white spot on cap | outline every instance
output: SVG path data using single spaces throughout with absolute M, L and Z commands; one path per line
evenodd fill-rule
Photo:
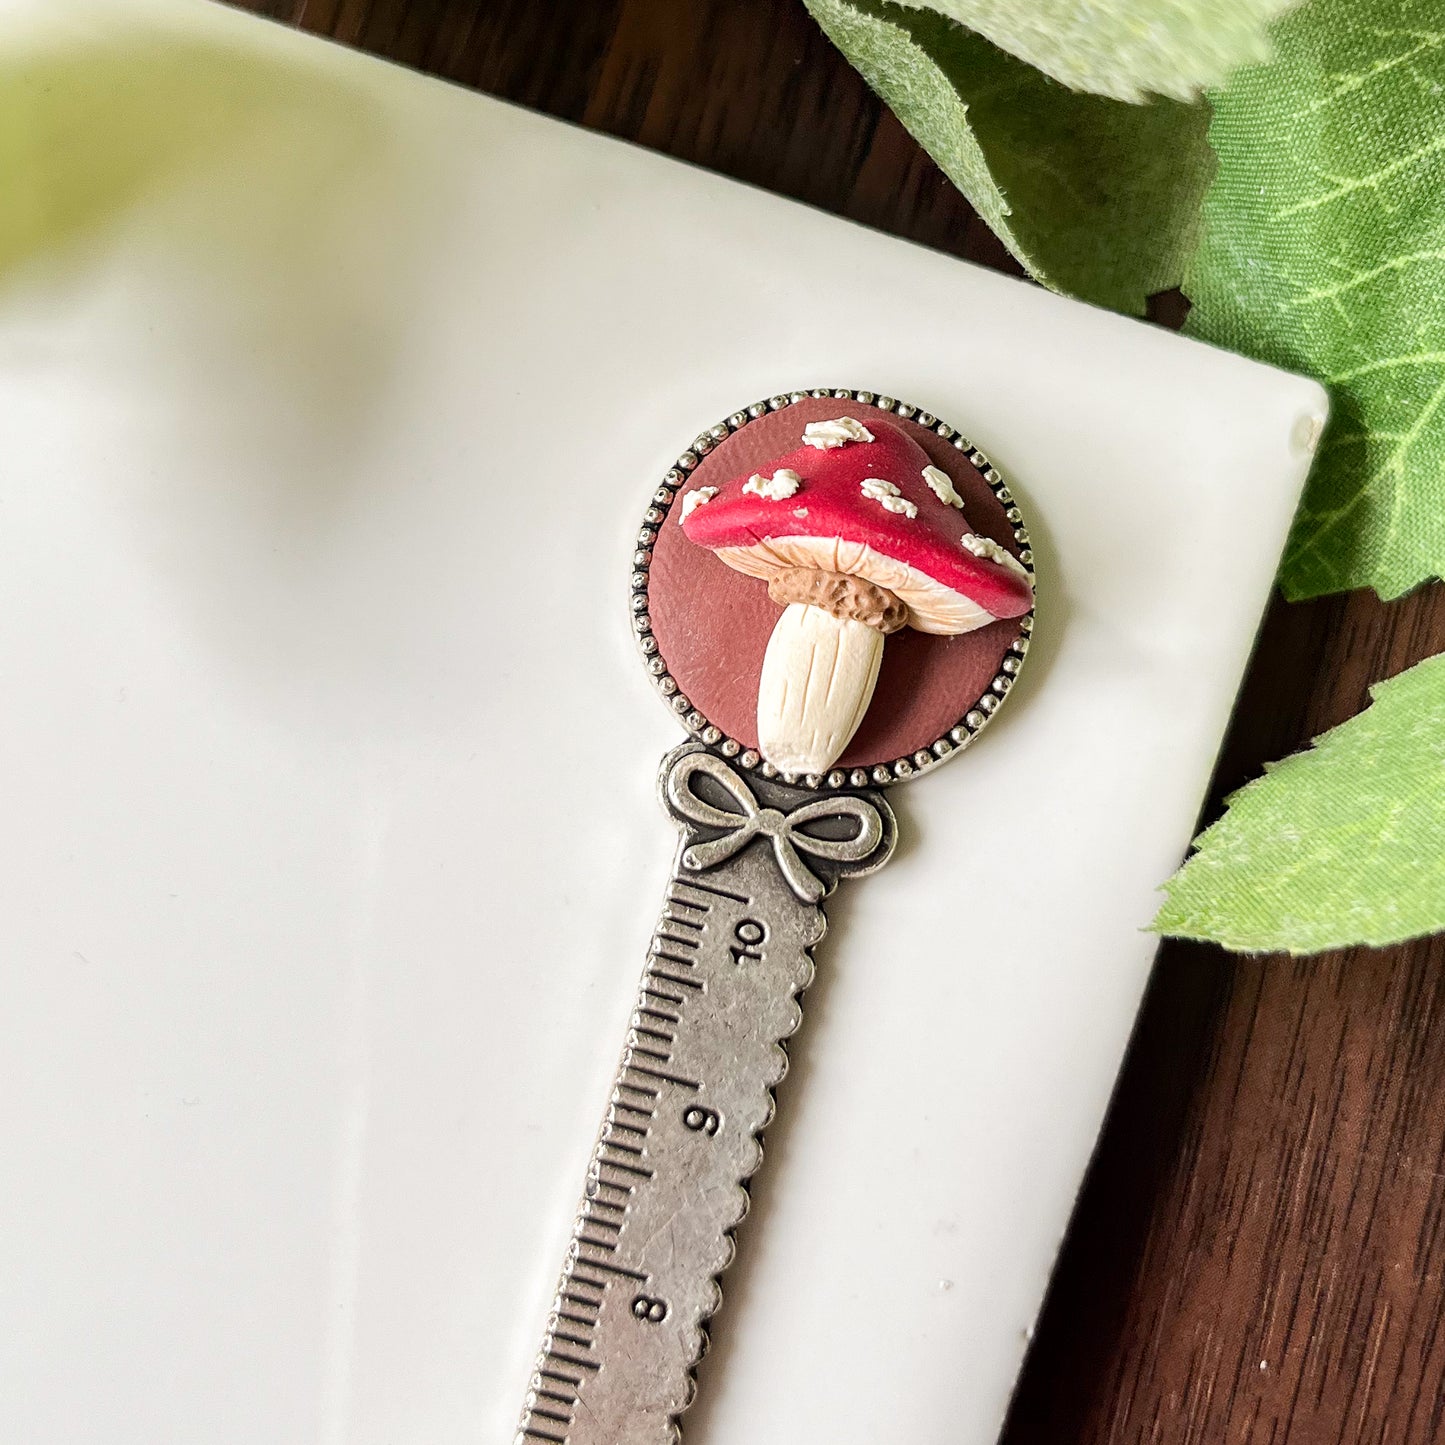
M 859 422 L 850 416 L 810 423 L 804 428 L 803 439 L 804 444 L 822 450 L 844 446 L 851 442 L 873 442 L 875 437 Z
M 1028 569 L 1006 548 L 992 539 L 978 534 L 967 533 L 963 535 L 961 542 L 965 549 L 975 556 L 1001 564 L 1010 568 L 1026 578 L 1030 577 Z
M 692 512 L 702 505 L 711 500 L 717 493 L 718 489 L 714 487 L 702 487 L 688 492 L 683 495 L 679 520 L 679 524 L 685 522 Z
M 957 493 L 949 476 L 939 468 L 931 465 L 924 468 L 922 474 L 924 480 L 940 501 L 947 505 L 962 509 L 964 505 L 962 497 Z
M 889 512 L 903 515 L 911 519 L 917 517 L 918 509 L 915 504 L 901 496 L 899 488 L 895 484 L 879 478 L 865 478 L 859 486 L 864 497 L 878 503 Z
M 803 480 L 796 471 L 784 468 L 775 471 L 770 479 L 756 472 L 743 485 L 742 492 L 751 493 L 770 501 L 780 501 L 792 497 L 798 490 Z

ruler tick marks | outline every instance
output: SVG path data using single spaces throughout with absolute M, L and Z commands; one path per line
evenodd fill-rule
M 648 969 L 649 975 L 699 992 L 705 991 L 704 983 L 681 976 L 674 975 L 657 969 Z
M 726 899 L 745 906 L 753 904 L 754 900 L 750 897 L 712 885 L 699 882 L 692 879 L 677 879 L 674 885 L 695 890 L 702 893 Z M 674 898 L 672 901 L 681 901 Z
M 601 1161 L 601 1166 L 621 1171 L 640 1178 L 649 1179 L 653 1178 L 652 1171 L 641 1169 L 609 1159 Z
M 597 1362 L 573 1357 L 551 1348 L 548 1352 L 548 1357 L 587 1371 L 594 1372 L 599 1370 L 600 1366 Z M 576 1382 L 580 1385 L 582 1381 L 580 1376 Z
M 667 902 L 700 913 L 705 914 L 711 911 L 711 905 L 705 902 L 700 903 L 694 900 L 678 895 L 677 888 L 684 886 L 694 886 L 675 879 L 667 892 Z
M 587 1338 L 568 1334 L 554 1328 L 552 1335 L 553 1340 L 559 1340 L 588 1349 L 593 1348 L 592 1342 Z
M 695 1091 L 699 1089 L 701 1084 L 697 1081 L 651 1069 L 640 1065 L 632 1064 L 628 1066 L 635 1072 Z
M 779 1049 L 797 1024 L 798 998 L 812 976 L 811 946 L 822 932 L 822 913 L 804 885 L 774 866 L 772 850 L 747 847 L 694 875 L 679 862 L 650 935 L 622 1056 L 588 1166 L 586 1184 L 523 1419 L 519 1445 L 677 1445 L 677 1417 L 689 1401 L 703 1328 L 717 1301 L 717 1242 L 731 1235 L 758 1151 L 752 1146 L 771 1116 Z M 779 813 L 816 801 L 760 775 L 756 780 L 758 806 Z M 872 819 L 891 847 L 891 821 L 881 800 L 839 795 L 840 812 Z M 836 878 L 825 854 L 809 854 L 803 864 L 826 889 Z M 679 858 L 708 859 L 699 845 L 711 840 L 685 827 Z
M 640 1117 L 651 1118 L 655 1117 L 656 1110 L 641 1108 L 637 1106 L 618 1101 L 611 1105 L 613 1109 Z
M 647 1281 L 648 1276 L 644 1273 L 609 1262 L 586 1260 L 585 1264 L 589 1268 L 615 1275 L 642 1283 Z

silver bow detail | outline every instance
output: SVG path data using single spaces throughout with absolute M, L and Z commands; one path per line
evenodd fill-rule
M 794 894 L 805 903 L 816 904 L 828 888 L 800 856 L 800 852 L 835 862 L 863 862 L 884 840 L 885 828 L 878 809 L 865 798 L 846 794 L 816 799 L 787 811 L 762 806 L 744 778 L 718 755 L 694 751 L 679 758 L 670 769 L 665 784 L 667 800 L 677 815 L 705 827 L 728 829 L 721 837 L 684 848 L 682 866 L 695 872 L 710 869 L 733 857 L 758 837 L 770 839 L 779 869 Z M 856 836 L 841 840 L 818 838 L 800 830 L 802 825 L 826 819 L 847 817 L 857 822 Z M 693 791 L 692 781 L 699 772 L 710 776 L 739 805 L 735 811 L 713 805 Z

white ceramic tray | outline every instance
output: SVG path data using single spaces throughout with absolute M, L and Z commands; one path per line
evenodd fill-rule
M 195 1 L 2 0 L 10 165 L 0 257 L 0 773 L 5 1007 L 0 1013 L 0 1436 L 26 1442 L 414 1445 L 510 1440 L 674 843 L 652 777 L 677 733 L 634 656 L 623 592 L 633 530 L 657 476 L 697 430 L 761 395 L 813 384 L 867 386 L 909 398 L 970 431 L 1026 498 L 1042 580 L 1038 639 L 1015 700 L 967 758 L 895 793 L 906 841 L 886 873 L 841 893 L 687 1437 L 690 1445 L 985 1443 L 994 1437 L 1107 1101 L 1155 947 L 1144 927 L 1189 838 L 1324 409 L 1318 387 L 664 160 Z

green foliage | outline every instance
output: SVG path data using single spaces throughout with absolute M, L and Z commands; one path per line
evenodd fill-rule
M 1119 310 L 1140 314 L 1149 294 L 1177 285 L 1196 240 L 1199 208 L 1214 167 L 1206 139 L 1207 109 L 1163 100 L 1139 107 L 1072 92 L 942 16 L 877 0 L 805 0 L 821 26 L 1032 274 L 1054 288 Z
M 1215 96 L 1211 139 L 1220 159 L 1219 175 L 1206 203 L 1204 238 L 1186 284 L 1194 306 L 1188 329 L 1204 339 L 1319 378 L 1332 389 L 1335 412 L 1287 550 L 1281 584 L 1293 599 L 1369 585 L 1389 599 L 1445 572 L 1445 10 L 1437 0 L 1311 0 L 1275 29 L 1276 62 L 1240 73 Z
M 1365 712 L 1317 739 L 1314 748 L 1288 758 L 1231 797 L 1226 815 L 1199 837 L 1194 855 L 1166 887 L 1167 900 L 1153 925 L 1161 933 L 1212 940 L 1236 950 L 1308 952 L 1353 944 L 1381 945 L 1445 928 L 1445 655 L 1426 661 L 1373 689 L 1374 702 Z
M 1196 98 L 1200 90 L 1220 84 L 1232 68 L 1268 58 L 1267 25 L 1297 0 L 908 0 L 943 13 L 1072 88 L 1134 102 L 1151 92 L 1188 101 Z

